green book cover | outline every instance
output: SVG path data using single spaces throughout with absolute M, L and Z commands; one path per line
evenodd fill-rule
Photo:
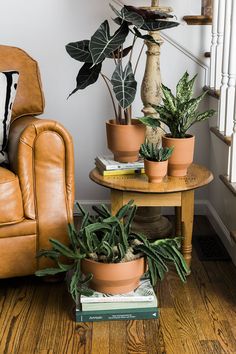
M 158 309 L 155 307 L 153 308 L 124 310 L 124 309 L 120 310 L 116 310 L 96 311 L 80 311 L 76 308 L 76 322 L 92 322 L 107 321 L 130 320 L 154 319 L 157 319 L 159 315 L 158 313 Z

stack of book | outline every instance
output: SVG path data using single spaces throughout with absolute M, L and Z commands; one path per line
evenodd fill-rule
M 119 320 L 130 320 L 153 319 L 158 319 L 158 304 L 156 295 L 148 277 L 140 280 L 140 285 L 133 291 L 125 294 L 115 295 L 105 294 L 97 292 L 94 292 L 92 296 L 87 297 L 82 295 L 80 300 L 80 304 L 76 309 L 76 322 L 91 322 Z
M 135 162 L 125 163 L 118 162 L 114 160 L 113 160 L 111 156 L 102 155 L 95 157 L 95 164 L 100 173 L 104 176 L 110 176 L 126 174 L 144 173 L 144 164 L 143 159 L 141 159 Z

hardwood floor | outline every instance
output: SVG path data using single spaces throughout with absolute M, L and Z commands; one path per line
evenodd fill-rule
M 81 324 L 73 322 L 70 316 L 71 308 L 71 303 L 66 290 L 64 282 L 56 283 L 46 283 L 35 277 L 30 277 L 0 280 L 0 354 L 75 354 L 79 353 L 94 354 L 190 354 L 194 353 L 207 354 L 236 353 L 236 270 L 231 262 L 200 262 L 195 251 L 193 253 L 192 272 L 186 284 L 182 284 L 174 273 L 170 273 L 164 281 L 158 284 L 157 292 L 159 301 L 160 313 L 160 320 L 103 322 Z M 194 233 L 208 234 L 212 231 L 208 222 L 202 217 L 198 217 L 195 221 Z

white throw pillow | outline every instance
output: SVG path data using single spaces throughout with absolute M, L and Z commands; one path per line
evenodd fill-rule
M 0 72 L 0 164 L 5 161 L 6 163 L 7 159 L 6 149 L 9 131 L 12 111 L 12 108 L 16 93 L 17 85 L 19 74 L 17 71 L 8 71 L 4 72 Z

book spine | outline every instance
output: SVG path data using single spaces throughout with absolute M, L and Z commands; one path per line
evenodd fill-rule
M 112 161 L 110 160 L 106 161 L 101 158 L 97 157 L 95 159 L 95 163 L 98 163 L 101 167 L 102 168 L 106 170 L 110 170 L 125 169 L 137 169 L 144 168 L 144 163 L 142 162 L 124 163 L 120 163 L 112 164 Z
M 134 297 L 136 296 L 124 297 L 111 297 L 113 296 L 105 297 L 98 297 L 94 298 L 90 297 L 84 297 L 86 298 L 81 297 L 80 301 L 82 302 L 80 303 L 105 303 L 110 302 L 108 303 L 125 302 L 141 302 L 139 303 L 146 302 L 151 302 L 154 300 L 154 296 L 150 295 L 151 296 L 140 296 Z
M 125 175 L 140 174 L 144 173 L 144 169 L 129 169 L 125 170 L 121 169 L 117 170 L 99 170 L 101 169 L 97 166 L 100 173 L 104 176 L 108 176 Z
M 144 309 L 152 308 L 157 307 L 157 299 L 155 302 L 155 300 L 151 302 L 129 302 L 131 303 L 126 302 L 116 303 L 118 302 L 106 303 L 83 303 L 82 306 L 82 310 L 85 311 L 102 311 L 111 310 L 118 311 L 122 309 L 125 310 Z
M 106 313 L 109 311 L 104 312 L 104 313 L 90 312 L 80 311 L 76 311 L 76 322 L 92 322 L 107 321 L 128 320 L 132 320 L 153 319 L 157 319 L 158 317 L 158 311 L 157 309 L 153 309 L 153 311 L 140 311 L 136 312 L 134 311 L 120 312 Z

